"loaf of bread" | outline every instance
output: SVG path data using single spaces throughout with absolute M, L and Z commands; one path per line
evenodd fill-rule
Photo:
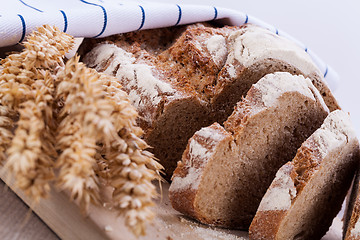
M 249 230 L 249 240 L 268 240 L 275 239 L 279 240 L 298 239 L 320 239 L 328 230 L 334 218 L 339 211 L 346 194 L 351 184 L 359 158 L 359 144 L 350 121 L 349 115 L 339 109 L 330 113 L 320 128 L 313 133 L 299 148 L 294 159 L 281 167 L 262 200 Z M 360 234 L 359 228 L 349 232 Z
M 239 103 L 232 114 L 222 126 L 217 123 L 197 131 L 189 141 L 181 161 L 174 172 L 169 192 L 170 201 L 175 209 L 203 223 L 222 227 L 248 229 L 262 198 L 279 168 L 293 157 L 303 141 L 313 133 L 322 123 L 329 111 L 320 94 L 308 78 L 284 72 L 277 72 L 273 74 L 268 74 L 251 87 L 245 98 Z
M 347 204 L 344 217 L 344 228 L 343 230 L 344 240 L 359 240 L 360 238 L 360 191 L 359 187 L 360 181 L 360 175 L 359 166 L 357 166 L 357 170 L 356 174 Z
M 102 39 L 95 39 L 85 40 L 78 52 L 82 55 L 82 59 L 88 66 L 117 77 L 140 114 L 139 124 L 145 131 L 144 139 L 153 147 L 153 152 L 165 168 L 166 175 L 168 180 L 176 166 L 176 162 L 180 160 L 189 138 L 198 130 L 215 122 L 221 123 L 227 119 L 236 104 L 255 82 L 267 74 L 279 71 L 302 75 L 309 78 L 321 94 L 330 110 L 340 108 L 323 79 L 320 72 L 306 52 L 290 41 L 259 27 L 251 25 L 246 25 L 238 27 L 215 27 L 208 24 L 195 24 L 187 26 L 142 31 L 117 35 Z

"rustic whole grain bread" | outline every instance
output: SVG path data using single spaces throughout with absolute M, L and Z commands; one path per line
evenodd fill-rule
M 349 115 L 339 109 L 330 113 L 320 128 L 313 133 L 299 148 L 294 159 L 281 167 L 262 200 L 249 230 L 249 240 L 262 240 L 315 239 L 320 239 L 328 230 L 334 218 L 341 208 L 342 203 L 349 188 L 359 159 L 359 144 L 354 131 L 351 125 Z
M 247 95 L 237 106 L 232 114 L 224 124 L 225 128 L 217 123 L 197 131 L 189 141 L 181 161 L 174 172 L 169 192 L 170 201 L 175 209 L 182 213 L 207 224 L 232 228 L 248 229 L 261 200 L 277 171 L 282 165 L 294 157 L 302 142 L 314 132 L 321 124 L 329 112 L 319 92 L 308 78 L 283 72 L 278 72 L 273 74 L 268 74 L 251 87 Z
M 360 238 L 360 191 L 359 187 L 360 181 L 360 175 L 359 166 L 357 166 L 356 176 L 354 180 L 353 184 L 347 204 L 346 210 L 345 211 L 343 232 L 344 240 L 359 240 Z
M 153 152 L 160 160 L 169 179 L 186 146 L 188 140 L 197 130 L 214 122 L 224 122 L 232 111 L 237 102 L 244 96 L 250 87 L 266 74 L 280 71 L 303 75 L 310 78 L 323 96 L 328 107 L 332 110 L 339 107 L 323 79 L 320 72 L 306 52 L 290 41 L 259 27 L 248 24 L 240 27 L 215 27 L 208 24 L 195 24 L 189 26 L 140 31 L 112 36 L 104 39 L 86 39 L 80 48 L 79 53 L 83 56 L 82 60 L 89 66 L 117 77 L 139 112 L 139 124 L 145 131 L 144 139 L 153 147 Z

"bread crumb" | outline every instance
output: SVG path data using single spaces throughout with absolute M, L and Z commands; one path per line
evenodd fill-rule
M 197 235 L 202 237 L 202 239 L 207 240 L 248 240 L 248 233 L 244 231 L 237 231 L 226 229 L 221 228 L 217 228 L 201 224 L 191 220 L 189 220 L 185 218 L 180 216 L 180 218 L 179 216 L 180 222 L 188 224 L 192 231 L 196 233 Z M 186 237 L 184 232 L 181 237 Z
M 112 232 L 113 230 L 113 229 L 110 225 L 106 225 L 108 226 L 105 226 L 105 231 L 108 232 Z

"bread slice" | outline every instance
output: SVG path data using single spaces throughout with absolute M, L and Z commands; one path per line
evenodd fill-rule
M 224 109 L 230 115 L 233 109 L 225 106 L 233 106 L 240 100 L 238 93 L 246 93 L 250 87 L 266 74 L 273 73 L 278 71 L 287 72 L 297 75 L 301 74 L 305 77 L 309 78 L 322 95 L 326 104 L 331 111 L 339 109 L 339 105 L 325 82 L 321 73 L 308 54 L 293 42 L 288 40 L 265 29 L 254 25 L 247 24 L 237 31 L 235 31 L 228 37 L 229 47 L 229 54 L 224 66 L 219 74 L 217 83 L 214 89 L 214 96 L 212 101 L 216 108 Z
M 318 128 L 328 114 L 328 109 L 318 91 L 307 77 L 297 76 L 282 72 L 268 74 L 257 83 L 252 86 L 247 95 L 237 106 L 233 113 L 224 124 L 225 128 L 216 123 L 197 131 L 189 141 L 181 161 L 174 172 L 169 192 L 171 203 L 176 210 L 198 220 L 203 223 L 224 227 L 243 229 L 247 230 L 261 200 L 277 171 L 282 165 L 294 157 L 302 142 Z
M 360 191 L 359 187 L 360 181 L 360 175 L 359 166 L 357 166 L 356 176 L 354 180 L 353 184 L 347 204 L 344 217 L 344 225 L 343 232 L 344 240 L 356 240 L 360 239 Z
M 283 166 L 277 173 L 275 178 L 262 200 L 250 227 L 249 234 L 249 239 L 254 240 L 264 239 L 268 240 L 309 239 L 320 239 L 328 230 L 334 218 L 340 210 L 346 194 L 351 184 L 359 158 L 359 144 L 350 121 L 349 115 L 339 109 L 330 113 L 320 128 L 313 133 L 300 147 L 294 159 Z
M 214 122 L 224 122 L 231 113 L 235 105 L 244 96 L 251 86 L 266 74 L 281 71 L 308 76 L 319 89 L 330 109 L 339 108 L 326 84 L 323 80 L 320 72 L 306 52 L 293 43 L 267 30 L 251 25 L 246 25 L 239 27 L 225 27 L 219 28 L 206 24 L 195 24 L 190 26 L 148 30 L 118 35 L 103 39 L 86 40 L 80 48 L 80 53 L 84 55 L 82 59 L 88 66 L 117 77 L 139 112 L 139 124 L 145 131 L 144 139 L 152 146 L 155 155 L 161 162 L 169 179 L 186 146 L 188 140 L 197 130 Z

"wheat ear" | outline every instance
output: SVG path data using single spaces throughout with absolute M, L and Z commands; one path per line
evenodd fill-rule
M 56 152 L 54 146 L 54 138 L 50 128 L 55 128 L 54 124 L 52 107 L 53 103 L 54 81 L 51 74 L 56 68 L 63 65 L 63 58 L 65 53 L 72 45 L 73 41 L 72 37 L 60 31 L 56 28 L 48 26 L 42 26 L 28 36 L 27 42 L 24 43 L 25 48 L 21 53 L 8 55 L 8 57 L 1 61 L 2 65 L 0 80 L 1 120 L 0 127 L 1 137 L 0 150 L 2 150 L 1 158 L 5 159 L 7 154 L 6 167 L 10 170 L 15 177 L 16 185 L 31 197 L 37 201 L 41 198 L 46 196 L 50 189 L 49 182 L 53 179 L 54 175 L 52 168 L 53 164 L 53 160 L 56 156 Z M 14 137 L 12 130 L 16 128 Z M 18 116 L 19 120 L 16 123 L 16 118 Z M 11 113 L 16 117 L 11 117 Z
M 78 56 L 67 62 L 64 71 L 60 71 L 58 75 L 60 82 L 58 89 L 58 97 L 65 99 L 65 103 L 62 114 L 67 114 L 63 121 L 82 123 L 82 128 L 87 130 L 81 134 L 87 134 L 87 139 L 92 139 L 91 152 L 87 169 L 93 166 L 94 170 L 87 176 L 92 176 L 94 189 L 93 193 L 97 191 L 95 173 L 100 163 L 106 174 L 98 174 L 107 179 L 109 184 L 114 187 L 113 199 L 115 206 L 125 217 L 126 225 L 137 235 L 145 234 L 145 223 L 153 219 L 154 214 L 149 208 L 154 205 L 152 200 L 156 195 L 156 190 L 151 181 L 155 179 L 160 179 L 159 173 L 162 167 L 149 152 L 144 150 L 149 147 L 140 137 L 144 132 L 136 125 L 137 112 L 128 99 L 127 94 L 123 91 L 116 79 L 99 73 L 92 69 L 87 68 L 82 64 L 78 62 Z M 77 129 L 73 128 L 71 134 L 59 134 L 64 140 L 59 139 L 59 144 L 71 142 Z M 60 123 L 59 129 L 65 128 L 72 125 Z M 81 195 L 89 190 L 82 188 Z M 68 164 L 67 171 L 73 167 Z M 61 148 L 65 152 L 67 148 L 65 146 Z M 67 179 L 74 179 L 77 177 L 73 176 Z M 94 143 L 101 147 L 96 147 Z
M 154 205 L 153 200 L 157 195 L 154 185 L 151 180 L 160 179 L 160 172 L 163 168 L 154 157 L 151 153 L 145 150 L 150 147 L 140 137 L 143 133 L 142 129 L 136 126 L 136 120 L 138 116 L 136 109 L 132 106 L 126 93 L 122 91 L 120 85 L 115 78 L 100 74 L 99 80 L 101 81 L 107 98 L 113 107 L 113 111 L 110 115 L 120 139 L 111 142 L 110 150 L 105 154 L 109 164 L 110 185 L 114 187 L 113 198 L 115 206 L 125 217 L 125 223 L 137 236 L 141 235 L 145 235 L 145 224 L 153 219 L 154 214 L 150 208 Z
M 105 178 L 114 189 L 113 196 L 114 207 L 125 216 L 125 223 L 137 236 L 145 234 L 145 224 L 153 219 L 154 214 L 150 209 L 157 194 L 152 180 L 160 180 L 160 172 L 163 168 L 149 151 L 145 150 L 150 147 L 141 138 L 143 131 L 136 125 L 137 113 L 116 79 L 99 73 L 79 62 L 79 57 L 72 58 L 64 65 L 62 59 L 73 43 L 73 38 L 53 27 L 43 26 L 29 36 L 22 53 L 11 55 L 2 61 L 0 81 L 0 148 L 1 152 L 0 160 L 6 158 L 4 152 L 7 148 L 8 159 L 6 163 L 9 169 L 16 175 L 17 183 L 25 192 L 36 200 L 47 195 L 50 188 L 49 181 L 54 178 L 53 167 L 57 152 L 54 147 L 54 143 L 60 154 L 54 166 L 60 170 L 56 182 L 61 189 L 70 191 L 72 199 L 79 202 L 85 212 L 91 202 L 97 204 L 101 201 L 99 191 L 100 178 Z M 57 139 L 52 133 L 57 129 Z M 15 136 L 11 134 L 16 127 Z M 52 74 L 56 73 L 56 79 Z
M 112 111 L 112 107 L 105 98 L 105 93 L 102 88 L 101 84 L 97 79 L 96 75 L 82 64 L 78 62 L 78 57 L 69 60 L 66 64 L 64 69 L 59 71 L 57 75 L 59 83 L 57 87 L 57 98 L 64 100 L 64 106 L 60 114 L 60 118 L 63 118 L 59 126 L 58 143 L 58 149 L 62 152 L 58 160 L 57 165 L 60 169 L 58 181 L 61 188 L 71 191 L 73 200 L 81 201 L 81 206 L 86 210 L 91 202 L 97 203 L 100 201 L 99 194 L 99 180 L 94 169 L 97 167 L 96 155 L 98 146 L 95 144 L 107 137 L 116 140 L 117 136 L 109 117 Z

